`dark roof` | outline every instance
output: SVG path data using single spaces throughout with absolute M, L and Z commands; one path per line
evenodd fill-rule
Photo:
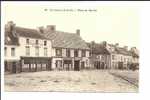
M 139 54 L 136 53 L 132 51 L 129 52 L 131 53 L 133 57 L 139 58 Z
M 131 52 L 127 50 L 124 48 L 120 47 L 116 47 L 116 50 L 118 54 L 129 55 L 127 56 L 132 56 Z
M 109 53 L 113 54 L 111 53 L 115 54 L 117 53 L 117 52 L 115 48 L 117 47 L 113 44 L 108 44 L 109 47 L 115 49 L 113 50 L 108 48 L 106 49 L 110 52 Z
M 92 44 L 91 43 L 87 43 L 87 44 L 90 48 L 92 52 L 92 54 L 110 54 L 108 50 L 101 44 L 96 43 Z
M 36 29 L 32 29 L 19 27 L 15 27 L 16 34 L 23 37 L 35 38 L 40 39 L 47 39 L 47 38 L 41 35 Z
M 13 32 L 9 32 L 7 27 L 6 29 L 5 27 L 5 44 L 10 45 L 19 45 L 18 38 L 19 36 L 31 38 L 43 39 L 47 39 L 47 38 L 43 36 L 35 29 L 31 29 L 19 27 L 13 27 L 15 28 Z
M 19 45 L 18 38 L 14 36 L 16 35 L 12 34 L 9 32 L 5 30 L 5 36 L 4 41 L 6 45 Z
M 89 48 L 83 39 L 78 35 L 74 33 L 71 33 L 59 31 L 54 31 L 56 32 L 50 33 L 51 32 L 43 33 L 44 36 L 51 40 L 52 40 L 52 46 L 55 47 L 66 48 L 81 49 L 85 49 L 89 50 Z

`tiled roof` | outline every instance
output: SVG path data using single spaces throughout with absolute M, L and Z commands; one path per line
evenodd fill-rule
M 133 57 L 139 58 L 139 54 L 136 53 L 132 51 L 129 52 L 131 53 Z
M 51 40 L 52 40 L 52 46 L 55 47 L 66 48 L 81 49 L 85 49 L 89 50 L 89 48 L 84 40 L 78 35 L 74 33 L 69 33 L 60 31 L 56 31 L 52 33 L 46 32 L 48 33 L 43 33 L 44 36 Z
M 87 43 L 89 47 L 90 47 L 93 54 L 110 54 L 108 50 L 101 44 L 94 43 L 93 45 L 89 43 Z
M 15 27 L 15 32 L 16 30 L 17 35 L 24 37 L 34 38 L 41 39 L 48 39 L 46 38 L 39 33 L 36 29 L 32 29 L 19 27 Z
M 19 45 L 18 40 L 18 38 L 19 36 L 31 38 L 44 39 L 48 39 L 46 38 L 39 33 L 36 29 L 31 29 L 19 27 L 15 27 L 14 31 L 13 32 L 9 32 L 7 27 L 6 29 L 5 27 L 5 44 L 10 45 Z
M 125 49 L 126 48 L 116 47 L 116 50 L 118 54 L 129 55 L 127 56 L 132 56 L 131 52 Z

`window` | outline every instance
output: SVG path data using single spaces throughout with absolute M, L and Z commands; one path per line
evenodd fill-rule
M 88 60 L 86 60 L 86 65 L 88 65 Z
M 48 45 L 47 44 L 47 41 L 44 41 L 44 46 Z
M 78 50 L 74 50 L 74 57 L 78 57 Z
M 70 50 L 68 49 L 66 49 L 66 56 L 69 57 L 70 57 Z
M 82 57 L 86 57 L 86 51 L 84 50 L 82 50 Z
M 15 56 L 15 48 L 11 48 L 11 56 Z
M 124 62 L 126 62 L 126 59 L 124 57 Z
M 112 60 L 115 60 L 115 55 L 112 55 Z
M 7 56 L 7 47 L 5 47 L 4 50 L 4 55 Z
M 131 59 L 128 59 L 128 62 L 131 62 Z
M 29 44 L 29 39 L 26 39 L 26 44 Z
M 104 60 L 105 57 L 102 55 L 101 58 L 101 60 Z
M 62 56 L 62 49 L 56 49 L 56 56 Z
M 56 66 L 56 68 L 58 68 L 62 67 L 62 61 L 60 60 L 56 60 L 56 64 L 55 62 Z
M 90 50 L 89 55 L 90 56 L 92 56 L 92 52 Z
M 44 48 L 44 56 L 47 56 L 47 48 Z
M 35 55 L 38 56 L 39 56 L 39 47 L 35 47 Z
M 36 41 L 36 45 L 40 44 L 39 43 L 37 39 Z
M 123 61 L 123 57 L 121 55 L 121 61 Z
M 26 46 L 26 56 L 30 56 L 30 47 L 28 46 Z

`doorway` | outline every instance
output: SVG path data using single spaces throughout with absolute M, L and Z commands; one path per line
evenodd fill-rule
M 123 62 L 118 62 L 118 69 L 123 69 Z
M 16 73 L 16 62 L 12 62 L 12 73 Z
M 81 68 L 84 69 L 85 67 L 85 62 L 83 62 L 85 61 L 81 62 Z
M 80 69 L 80 61 L 78 60 L 79 61 L 74 61 L 74 69 L 75 71 L 79 71 Z

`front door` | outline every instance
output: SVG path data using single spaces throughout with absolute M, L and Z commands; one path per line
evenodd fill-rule
M 62 69 L 62 61 L 61 60 L 57 60 L 56 63 L 56 69 L 60 69 L 58 70 Z
M 83 70 L 85 67 L 85 62 L 83 62 L 85 61 L 81 62 L 81 66 Z
M 104 62 L 102 62 L 101 65 L 101 69 L 104 69 Z
M 8 66 L 7 61 L 3 62 L 5 63 L 5 71 L 8 71 Z
M 12 73 L 16 73 L 16 62 L 12 62 Z
M 118 62 L 118 67 L 119 69 L 123 69 L 123 62 Z
M 79 71 L 80 70 L 80 66 L 79 61 L 74 61 L 74 69 L 75 71 Z

